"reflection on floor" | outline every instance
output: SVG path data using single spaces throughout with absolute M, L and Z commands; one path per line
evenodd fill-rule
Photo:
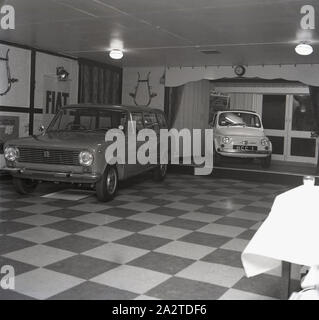
M 19 196 L 14 192 L 10 181 L 0 181 L 0 265 L 13 265 L 16 273 L 15 290 L 0 290 L 0 299 L 209 299 L 278 299 L 280 295 L 280 269 L 247 280 L 242 267 L 240 254 L 267 215 L 276 195 L 288 189 L 285 185 L 249 182 L 188 175 L 170 174 L 162 185 L 144 178 L 122 185 L 117 198 L 110 203 L 99 203 L 93 195 L 88 193 L 86 197 L 81 196 L 76 200 L 65 200 L 66 193 L 61 193 L 64 200 L 60 200 L 58 195 L 42 197 L 59 190 L 58 186 L 42 184 L 33 196 Z M 294 278 L 298 279 L 298 268 L 294 267 Z M 299 281 L 293 281 L 293 286 L 297 286 Z
M 307 175 L 314 175 L 319 177 L 319 175 L 316 171 L 316 166 L 312 164 L 304 163 L 300 163 L 284 161 L 279 161 L 273 160 L 270 168 L 266 169 L 261 167 L 260 162 L 256 160 L 252 162 L 246 161 L 236 161 L 234 159 L 225 161 L 221 164 L 218 165 L 217 168 L 226 168 L 234 170 L 241 169 L 239 170 L 249 171 L 251 170 L 255 172 L 257 171 L 265 173 L 273 173 L 286 175 L 286 174 L 302 176 Z
M 270 168 L 266 169 L 261 167 L 260 161 L 256 160 L 250 161 L 244 159 L 228 158 L 223 158 L 222 162 L 214 166 L 213 171 L 213 176 L 216 178 L 224 178 L 237 179 L 256 182 L 283 183 L 289 185 L 299 185 L 303 182 L 303 177 L 307 175 L 315 176 L 318 184 L 319 182 L 319 171 L 317 172 L 316 165 L 305 163 L 301 163 L 282 161 L 273 160 Z M 180 160 L 180 164 L 171 166 L 169 171 L 176 172 L 193 174 L 194 170 L 195 164 L 183 164 L 182 160 Z

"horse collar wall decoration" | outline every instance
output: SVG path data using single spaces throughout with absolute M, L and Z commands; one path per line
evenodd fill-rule
M 12 84 L 18 82 L 18 79 L 12 78 L 11 76 L 11 72 L 9 62 L 9 55 L 10 49 L 8 49 L 5 57 L 0 57 L 0 61 L 4 61 L 6 64 L 7 82 L 7 88 L 2 92 L 0 92 L 0 96 L 4 96 L 5 95 L 11 90 L 12 86 Z
M 152 88 L 150 85 L 150 76 L 151 72 L 148 72 L 147 77 L 146 79 L 141 79 L 140 73 L 138 71 L 138 77 L 137 84 L 135 87 L 135 92 L 128 94 L 133 98 L 135 105 L 140 106 L 149 106 L 153 98 L 157 96 L 157 93 L 152 92 Z M 139 104 L 137 100 L 137 95 L 142 83 L 146 83 L 146 96 L 148 96 L 148 98 L 146 98 L 146 103 L 144 104 Z

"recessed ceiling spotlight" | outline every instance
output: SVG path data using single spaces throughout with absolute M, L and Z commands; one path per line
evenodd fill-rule
M 121 50 L 117 49 L 114 49 L 110 51 L 109 55 L 112 59 L 119 60 L 123 58 L 123 52 Z
M 302 43 L 298 44 L 295 48 L 296 53 L 300 55 L 309 55 L 313 53 L 313 48 L 310 44 L 306 43 Z

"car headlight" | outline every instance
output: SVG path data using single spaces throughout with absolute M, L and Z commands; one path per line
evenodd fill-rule
M 264 146 L 269 146 L 269 140 L 267 138 L 263 138 L 262 140 L 261 138 L 261 145 Z
M 79 161 L 80 165 L 85 166 L 91 166 L 93 162 L 94 158 L 92 153 L 88 151 L 82 151 L 81 153 L 80 151 L 79 157 Z
M 230 137 L 225 136 L 223 137 L 222 137 L 221 141 L 223 144 L 227 144 L 230 143 L 231 139 Z
M 19 151 L 17 147 L 8 146 L 10 147 L 6 147 L 4 151 L 4 155 L 5 159 L 12 162 L 18 159 L 19 157 Z

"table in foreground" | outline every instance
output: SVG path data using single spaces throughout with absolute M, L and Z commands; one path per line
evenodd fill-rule
M 318 251 L 319 235 L 318 229 L 319 223 L 319 211 L 318 207 L 319 195 L 319 187 L 315 186 L 303 185 L 277 196 L 272 207 L 271 212 L 242 253 L 242 261 L 247 277 L 251 277 L 268 271 L 278 267 L 282 266 L 282 274 L 281 295 L 283 299 L 288 299 L 290 292 L 290 276 L 292 263 L 311 267 L 319 265 L 319 249 Z

